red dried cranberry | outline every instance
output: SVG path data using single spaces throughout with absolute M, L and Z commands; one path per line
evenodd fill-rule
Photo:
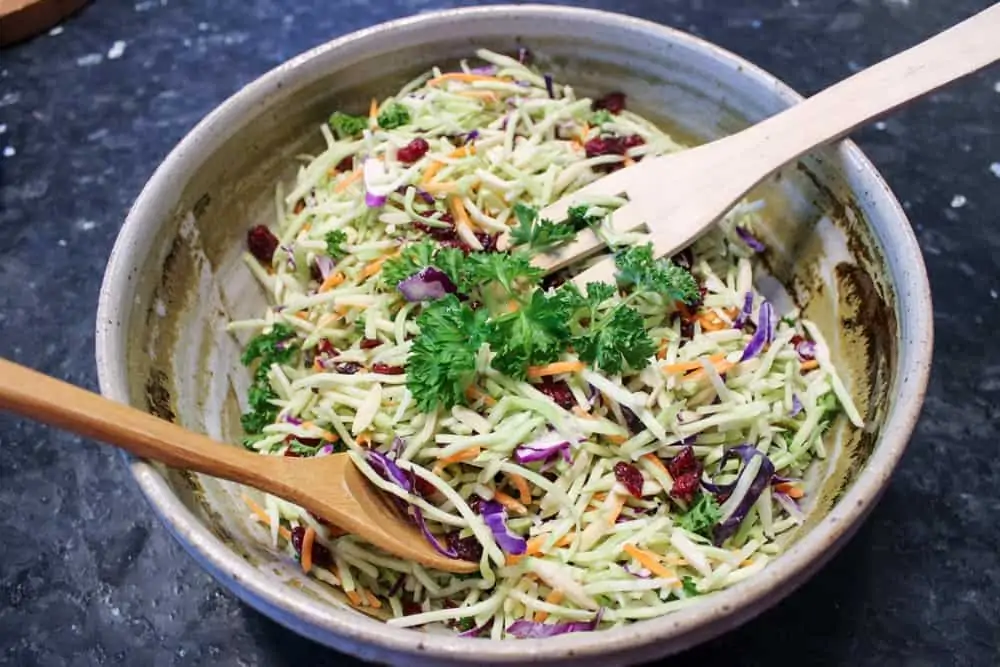
M 626 97 L 624 93 L 618 92 L 612 92 L 599 99 L 595 100 L 592 104 L 592 110 L 598 110 L 605 109 L 611 113 L 617 115 L 626 108 Z
M 587 158 L 608 155 L 624 155 L 626 149 L 623 138 L 616 136 L 608 136 L 604 137 L 596 137 L 586 142 L 584 146 Z
M 458 532 L 447 533 L 446 540 L 447 546 L 456 553 L 459 559 L 470 561 L 479 561 L 483 552 L 482 546 L 474 536 L 460 538 Z
M 535 385 L 535 388 L 550 398 L 563 408 L 568 410 L 575 406 L 576 402 L 567 383 L 563 381 L 554 381 L 549 378 L 545 378 L 541 383 Z
M 628 491 L 632 495 L 637 498 L 641 498 L 644 480 L 641 472 L 633 465 L 627 462 L 622 461 L 617 463 L 614 468 L 615 479 L 622 484 Z
M 312 562 L 317 565 L 323 567 L 330 567 L 333 563 L 333 558 L 331 553 L 324 545 L 314 542 L 312 549 Z M 304 541 L 305 532 L 305 528 L 301 526 L 296 526 L 291 531 L 291 543 L 298 557 L 301 559 L 302 549 Z
M 637 134 L 633 134 L 628 136 L 624 138 L 623 143 L 624 147 L 627 149 L 643 145 L 646 143 L 642 136 Z
M 415 492 L 420 496 L 424 498 L 429 498 L 437 493 L 437 489 L 429 482 L 422 478 L 411 474 Z
M 367 350 L 375 348 L 383 344 L 383 342 L 377 339 L 371 338 L 364 338 L 360 343 L 360 349 Z
M 300 198 L 296 203 L 293 212 L 297 214 L 301 212 L 305 208 L 306 204 L 305 200 Z
M 668 461 L 666 465 L 671 476 L 675 478 L 693 471 L 698 472 L 699 464 L 695 457 L 692 446 L 685 446 L 679 453 Z
M 700 482 L 700 474 L 696 471 L 690 471 L 675 477 L 673 485 L 670 491 L 670 495 L 689 503 L 693 501 L 694 495 L 698 489 Z
M 475 235 L 477 239 L 483 247 L 483 252 L 497 252 L 497 243 L 499 236 L 499 234 L 490 235 L 485 233 L 476 233 Z
M 317 354 L 321 354 L 328 357 L 337 356 L 339 352 L 328 339 L 320 339 L 316 346 L 316 350 Z
M 795 350 L 802 361 L 809 361 L 815 359 L 815 345 L 800 335 L 796 334 L 791 338 L 790 343 Z
M 372 365 L 372 372 L 387 375 L 400 375 L 405 373 L 405 368 L 401 366 L 397 366 L 381 363 L 377 363 Z
M 279 244 L 277 237 L 264 225 L 258 225 L 248 230 L 247 241 L 249 252 L 261 263 L 265 265 L 271 265 L 273 256 Z
M 457 233 L 449 216 L 442 216 L 440 219 L 441 222 L 450 224 L 446 227 L 439 227 L 431 226 L 419 221 L 413 222 L 413 226 L 438 241 L 453 240 L 457 239 Z
M 290 447 L 284 451 L 283 456 L 287 457 L 298 458 L 302 455 L 296 452 Z
M 347 172 L 353 170 L 353 165 L 354 157 L 351 155 L 344 157 L 336 166 L 335 169 L 338 172 Z
M 405 146 L 397 151 L 397 158 L 405 164 L 412 164 L 424 156 L 429 151 L 429 145 L 427 141 L 419 137 L 414 139 Z
M 412 615 L 419 614 L 423 612 L 422 606 L 418 603 L 412 600 L 403 600 L 402 603 L 402 608 L 404 612 L 404 615 Z
M 343 362 L 335 364 L 334 369 L 337 373 L 351 375 L 357 373 L 362 367 L 361 365 L 355 362 Z

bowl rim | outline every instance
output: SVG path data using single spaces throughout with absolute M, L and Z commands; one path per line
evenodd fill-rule
M 884 251 L 899 257 L 904 269 L 892 272 L 897 283 L 896 310 L 901 334 L 899 367 L 893 380 L 897 397 L 876 446 L 858 477 L 823 519 L 761 573 L 688 609 L 596 633 L 576 633 L 544 639 L 501 641 L 433 635 L 410 629 L 392 628 L 356 612 L 335 609 L 277 581 L 242 558 L 204 526 L 172 490 L 155 466 L 127 456 L 133 477 L 159 518 L 190 554 L 221 583 L 253 607 L 290 629 L 328 646 L 373 659 L 405 655 L 412 659 L 462 661 L 474 647 L 477 661 L 494 664 L 593 658 L 604 655 L 676 652 L 738 626 L 789 594 L 838 550 L 873 507 L 903 453 L 918 418 L 929 376 L 933 343 L 930 288 L 920 249 L 905 213 L 879 173 L 853 142 L 843 141 L 837 149 L 845 167 L 855 170 L 870 189 L 866 192 L 887 222 L 876 226 Z M 270 70 L 225 100 L 196 125 L 164 159 L 137 197 L 115 242 L 100 291 L 96 327 L 96 357 L 100 392 L 115 401 L 129 402 L 125 328 L 133 303 L 137 267 L 133 251 L 163 223 L 173 206 L 179 179 L 174 177 L 203 160 L 199 147 L 227 118 L 242 117 L 283 85 L 283 79 L 303 65 L 336 55 L 336 51 L 407 27 L 423 27 L 514 13 L 554 23 L 563 20 L 600 23 L 607 27 L 642 32 L 666 43 L 678 43 L 741 70 L 742 75 L 790 106 L 803 98 L 773 75 L 719 46 L 673 28 L 626 15 L 592 9 L 539 5 L 493 5 L 442 10 L 398 19 L 353 32 L 316 47 Z

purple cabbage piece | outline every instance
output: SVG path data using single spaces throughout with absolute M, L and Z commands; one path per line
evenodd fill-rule
M 394 461 L 384 454 L 375 450 L 370 450 L 366 453 L 368 461 L 380 476 L 396 484 L 409 493 L 413 493 L 414 485 L 411 479 Z M 401 505 L 408 510 L 409 514 L 417 525 L 424 537 L 436 551 L 449 558 L 458 558 L 457 553 L 441 544 L 437 538 L 429 529 L 420 509 L 416 507 L 406 505 L 400 500 Z
M 546 90 L 550 99 L 555 99 L 554 84 L 552 76 L 548 74 L 544 74 L 544 79 Z
M 547 463 L 556 461 L 560 456 L 568 463 L 572 463 L 570 442 L 551 432 L 540 438 L 517 447 L 514 452 L 514 459 L 521 464 L 542 461 Z
M 335 267 L 335 263 L 333 259 L 325 255 L 317 255 L 314 261 L 322 280 L 325 280 L 333 271 Z
M 742 460 L 744 465 L 739 474 L 736 481 L 728 485 L 722 485 L 706 484 L 702 479 L 702 485 L 712 493 L 721 493 L 715 489 L 720 489 L 722 493 L 731 493 L 746 471 L 746 465 L 755 456 L 760 456 L 762 460 L 756 476 L 747 489 L 745 494 L 732 514 L 713 529 L 713 543 L 718 546 L 735 533 L 746 516 L 763 491 L 769 484 L 775 472 L 774 466 L 770 459 L 750 444 L 744 444 L 727 450 L 720 463 L 720 469 L 732 457 L 737 456 Z
M 365 197 L 365 205 L 371 208 L 378 208 L 384 206 L 387 200 L 387 196 L 383 195 L 377 195 L 370 192 L 366 192 Z
M 506 512 L 502 505 L 494 501 L 482 501 L 480 505 L 480 512 L 485 522 L 490 529 L 499 547 L 506 553 L 513 555 L 523 554 L 527 548 L 527 543 L 525 539 L 510 531 L 506 524 Z
M 287 255 L 287 261 L 289 268 L 293 271 L 297 269 L 297 265 L 294 254 L 294 246 L 291 244 L 287 245 L 281 245 L 280 247 Z
M 763 301 L 760 307 L 756 331 L 745 349 L 740 361 L 746 361 L 755 357 L 762 351 L 765 345 L 769 344 L 773 341 L 775 330 L 775 322 L 773 308 L 771 304 L 767 301 Z
M 743 307 L 737 317 L 734 321 L 733 326 L 734 329 L 742 329 L 752 315 L 753 305 L 753 293 L 749 291 L 745 294 Z
M 815 359 L 816 355 L 816 347 L 815 342 L 803 339 L 795 345 L 795 350 L 801 360 L 805 361 Z
M 736 226 L 735 230 L 740 239 L 756 253 L 762 253 L 766 251 L 766 246 L 750 232 L 742 226 Z
M 398 283 L 397 287 L 407 301 L 416 302 L 435 300 L 456 292 L 456 287 L 447 274 L 435 267 L 429 266 Z
M 573 632 L 587 632 L 595 630 L 599 625 L 603 616 L 603 608 L 589 621 L 583 621 L 556 623 L 549 624 L 545 623 L 525 620 L 516 621 L 507 628 L 507 634 L 521 639 L 538 638 L 545 638 Z
M 518 49 L 518 55 L 517 59 L 520 64 L 525 65 L 530 64 L 531 54 L 528 49 L 522 47 Z
M 334 448 L 332 444 L 326 444 L 319 449 L 314 456 L 319 457 L 328 456 L 334 453 Z
M 797 395 L 793 393 L 792 400 L 792 405 L 791 410 L 789 414 L 790 417 L 794 417 L 798 415 L 802 410 L 803 406 Z
M 636 570 L 631 569 L 627 563 L 621 566 L 627 573 L 635 577 L 645 579 L 651 578 L 652 574 L 648 569 L 644 568 L 640 568 Z
M 479 75 L 490 76 L 494 75 L 497 71 L 497 67 L 494 65 L 485 65 L 476 67 L 470 69 L 470 73 Z

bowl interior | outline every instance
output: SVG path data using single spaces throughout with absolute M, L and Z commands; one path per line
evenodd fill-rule
M 795 98 L 776 81 L 710 46 L 651 25 L 589 12 L 543 11 L 504 14 L 474 13 L 400 23 L 388 33 L 374 29 L 291 61 L 219 108 L 171 155 L 130 214 L 131 241 L 119 244 L 113 264 L 131 267 L 125 280 L 106 284 L 105 299 L 117 303 L 118 348 L 105 362 L 120 369 L 121 391 L 132 404 L 224 441 L 240 441 L 239 415 L 250 377 L 239 361 L 241 342 L 225 331 L 228 320 L 256 316 L 266 304 L 264 295 L 240 260 L 249 226 L 276 220 L 274 183 L 292 181 L 300 153 L 310 153 L 323 143 L 317 128 L 333 110 L 361 111 L 372 96 L 384 97 L 430 66 L 450 64 L 482 47 L 508 53 L 527 46 L 541 68 L 586 95 L 622 89 L 629 97 L 630 105 L 688 141 L 699 142 L 722 136 L 779 111 Z M 888 265 L 883 225 L 906 225 L 902 215 L 887 218 L 885 187 L 851 147 L 824 149 L 766 181 L 752 196 L 766 199 L 762 290 L 787 305 L 797 304 L 821 327 L 867 426 L 859 431 L 839 423 L 834 432 L 835 445 L 821 470 L 824 490 L 810 509 L 809 521 L 792 539 L 808 535 L 852 485 L 874 450 L 894 406 L 900 361 L 898 308 L 899 272 Z M 332 589 L 303 578 L 296 565 L 269 549 L 270 531 L 250 520 L 237 485 L 146 465 L 146 474 L 163 475 L 162 497 L 153 501 L 185 539 L 193 534 L 178 526 L 189 520 L 166 508 L 161 500 L 172 495 L 212 535 L 268 577 L 293 587 L 280 595 L 306 595 L 323 604 L 333 619 L 356 612 Z

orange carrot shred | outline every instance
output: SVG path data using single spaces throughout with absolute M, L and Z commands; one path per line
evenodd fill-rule
M 383 606 L 379 598 L 370 591 L 365 588 L 364 592 L 368 602 L 371 607 L 375 609 L 379 609 Z
M 473 447 L 466 449 L 444 458 L 439 459 L 439 463 L 446 465 L 476 458 L 481 453 L 481 449 L 478 445 Z
M 532 498 L 530 488 L 526 480 L 522 476 L 515 474 L 507 474 L 512 483 L 518 491 L 519 495 L 519 499 L 521 503 L 526 505 L 531 503 Z
M 585 367 L 585 363 L 578 361 L 565 361 L 552 363 L 540 366 L 530 366 L 528 369 L 528 378 L 537 378 L 566 373 L 573 373 L 582 371 Z
M 557 589 L 553 589 L 546 597 L 544 601 L 550 604 L 559 604 L 564 598 L 563 592 Z M 540 610 L 535 612 L 534 619 L 537 622 L 544 622 L 548 617 L 550 613 Z
M 501 491 L 494 491 L 494 499 L 502 505 L 512 511 L 518 514 L 527 514 L 527 508 L 515 498 Z
M 801 368 L 802 372 L 807 372 L 815 369 L 819 367 L 819 363 L 814 359 L 808 360 L 801 363 Z
M 377 99 L 373 97 L 371 100 L 369 110 L 369 119 L 376 119 L 378 115 L 379 105 Z
M 336 272 L 329 275 L 323 281 L 318 290 L 321 293 L 326 292 L 338 286 L 344 282 L 345 278 L 344 274 L 340 272 Z
M 627 543 L 623 546 L 623 550 L 631 556 L 644 567 L 661 578 L 668 579 L 676 579 L 676 574 L 664 566 L 659 559 L 654 553 L 641 549 L 631 544 Z
M 307 573 L 311 570 L 312 564 L 312 555 L 313 547 L 316 535 L 316 532 L 311 526 L 306 528 L 303 538 L 301 556 L 301 564 L 303 571 Z
M 354 183 L 361 179 L 363 175 L 363 171 L 360 169 L 355 169 L 354 171 L 340 180 L 334 188 L 334 193 L 341 193 L 345 191 Z
M 669 476 L 670 476 L 669 470 L 666 467 L 662 460 L 653 453 L 646 453 L 642 458 L 648 461 L 660 469 Z
M 608 515 L 607 524 L 610 526 L 614 526 L 624 507 L 627 499 L 626 495 L 620 494 L 616 494 L 611 510 L 613 511 Z
M 661 367 L 664 372 L 670 374 L 677 374 L 702 369 L 701 360 L 691 360 L 693 361 L 680 362 L 664 365 Z M 709 361 L 714 364 L 722 361 L 725 357 L 725 353 L 718 353 L 707 357 Z
M 359 594 L 356 591 L 352 590 L 350 591 L 346 591 L 346 594 L 350 601 L 354 606 L 362 606 L 362 600 Z

